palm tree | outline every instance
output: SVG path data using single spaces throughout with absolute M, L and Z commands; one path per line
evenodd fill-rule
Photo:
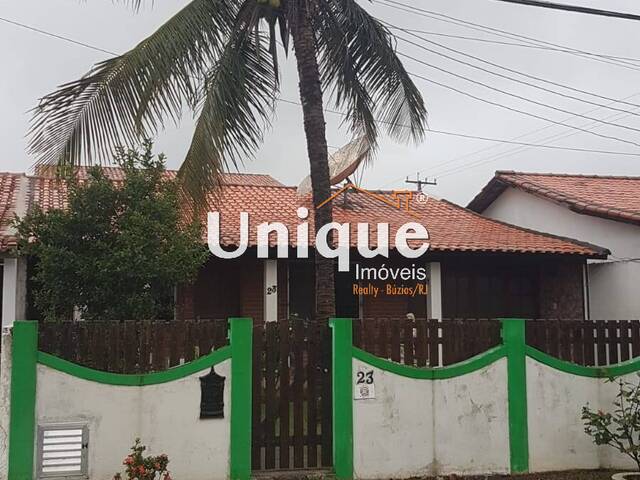
M 202 204 L 207 192 L 219 185 L 221 173 L 254 155 L 272 118 L 279 90 L 277 43 L 287 52 L 291 37 L 297 65 L 314 205 L 330 197 L 330 184 L 323 104 L 323 94 L 327 93 L 341 110 L 353 135 L 364 135 L 372 147 L 376 147 L 380 124 L 395 139 L 421 141 L 425 130 L 426 111 L 422 97 L 395 53 L 395 44 L 389 31 L 354 0 L 193 0 L 156 31 L 128 52 L 97 64 L 82 78 L 62 86 L 40 100 L 32 121 L 29 148 L 39 164 L 75 165 L 108 161 L 116 146 L 136 144 L 158 132 L 168 118 L 178 121 L 183 109 L 188 107 L 198 116 L 190 148 L 178 174 L 189 198 Z M 332 316 L 335 310 L 333 261 L 316 255 L 316 319 Z M 315 230 L 332 221 L 332 209 L 328 205 L 314 212 Z M 137 10 L 144 0 L 128 0 Z

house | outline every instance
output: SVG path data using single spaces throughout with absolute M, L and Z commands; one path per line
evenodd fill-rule
M 13 218 L 26 214 L 28 206 L 29 179 L 25 174 L 17 173 L 0 173 L 0 259 L 2 271 L 0 278 L 2 285 L 2 307 L 0 311 L 2 326 L 12 325 L 15 320 L 25 319 L 27 300 L 26 292 L 27 276 L 27 261 L 23 258 L 18 258 L 12 251 L 16 245 L 16 233 L 12 225 Z
M 587 261 L 607 259 L 607 249 L 553 234 L 541 233 L 488 218 L 447 201 L 407 191 L 371 191 L 350 187 L 335 194 L 332 201 L 334 222 L 351 224 L 349 235 L 350 271 L 336 273 L 336 312 L 339 316 L 404 318 L 408 314 L 438 318 L 492 318 L 500 316 L 578 318 L 586 316 L 583 271 Z M 241 212 L 246 212 L 250 218 L 246 253 L 227 260 L 212 255 L 192 285 L 178 285 L 176 317 L 180 319 L 249 316 L 260 322 L 287 317 L 309 318 L 313 317 L 315 297 L 314 270 L 313 206 L 309 196 L 299 196 L 295 187 L 286 186 L 267 175 L 245 174 L 226 174 L 219 193 L 209 196 L 209 210 L 220 214 L 220 246 L 231 252 L 241 244 L 240 225 Z M 7 218 L 36 204 L 45 209 L 66 207 L 66 186 L 43 170 L 34 175 L 0 174 L 9 194 L 25 203 L 19 209 L 11 202 L 5 210 Z M 395 232 L 408 222 L 417 222 L 427 228 L 430 248 L 417 258 L 406 258 L 399 253 L 391 233 L 388 257 L 365 258 L 358 252 L 356 224 L 369 224 L 369 248 L 377 248 L 378 224 L 388 224 L 390 231 Z M 288 258 L 277 258 L 278 238 L 269 234 L 268 258 L 258 258 L 257 226 L 264 222 L 282 222 L 289 234 L 282 242 Z M 310 233 L 308 258 L 298 257 L 298 227 L 306 225 Z M 11 232 L 6 231 L 0 239 L 5 262 L 11 261 Z M 114 181 L 122 180 L 122 171 L 108 166 L 106 173 Z M 301 206 L 309 212 L 308 218 L 301 218 L 298 212 Z M 11 179 L 17 175 L 24 192 Z M 87 173 L 81 168 L 77 173 L 81 177 Z M 202 242 L 207 242 L 206 228 Z M 14 275 L 12 282 L 22 281 Z
M 640 298 L 638 286 L 640 282 L 640 177 L 626 177 L 497 171 L 494 177 L 469 204 L 468 208 L 489 218 L 552 234 L 571 237 L 607 248 L 612 254 L 606 259 L 589 258 L 584 270 L 585 283 L 588 297 L 588 317 L 594 319 L 640 319 Z
M 407 221 L 418 221 L 427 227 L 430 237 L 430 249 L 418 259 L 405 260 L 392 248 L 389 258 L 364 259 L 356 253 L 356 233 L 351 229 L 352 270 L 336 276 L 336 306 L 338 315 L 358 317 L 403 317 L 409 313 L 437 318 L 514 316 L 535 317 L 584 318 L 585 303 L 582 271 L 587 259 L 604 259 L 608 253 L 605 249 L 553 235 L 539 233 L 486 218 L 445 200 L 398 192 L 367 192 L 354 188 L 333 199 L 334 221 L 354 225 L 363 221 L 374 227 L 378 222 L 389 222 L 391 232 Z M 276 319 L 283 316 L 308 317 L 312 315 L 314 302 L 314 268 L 312 259 L 298 259 L 292 254 L 286 259 L 257 259 L 255 252 L 257 238 L 255 226 L 263 222 L 280 222 L 288 226 L 290 250 L 295 249 L 297 241 L 296 228 L 302 222 L 295 213 L 299 207 L 312 208 L 309 197 L 298 197 L 295 187 L 237 184 L 225 186 L 218 198 L 211 201 L 211 210 L 219 211 L 221 220 L 221 238 L 227 248 L 234 249 L 239 245 L 239 219 L 242 211 L 250 214 L 249 251 L 240 258 L 231 260 L 211 259 L 202 271 L 194 285 L 180 287 L 178 312 L 180 317 L 223 317 L 229 315 L 250 316 L 259 321 Z M 379 267 L 418 266 L 426 269 L 427 294 L 422 296 L 354 294 L 354 284 L 383 287 L 388 281 L 371 281 L 353 278 L 357 266 L 372 265 Z M 369 239 L 377 238 L 373 230 Z M 403 284 L 414 286 L 416 281 Z

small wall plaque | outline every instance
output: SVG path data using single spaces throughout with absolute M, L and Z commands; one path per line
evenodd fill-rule
M 354 399 L 358 400 L 375 399 L 375 389 L 374 370 L 360 370 L 356 372 L 354 388 Z
M 224 391 L 225 377 L 218 375 L 212 367 L 210 372 L 206 375 L 199 378 L 201 386 L 200 419 L 211 418 L 224 418 Z

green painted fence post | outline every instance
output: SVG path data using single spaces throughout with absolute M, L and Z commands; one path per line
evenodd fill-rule
M 333 374 L 332 378 L 333 422 L 333 459 L 336 478 L 340 480 L 353 479 L 353 427 L 352 372 L 352 321 L 348 318 L 332 318 L 329 323 L 332 330 L 332 364 Z
M 512 473 L 528 473 L 529 467 L 528 426 L 527 409 L 526 349 L 525 334 L 525 320 L 519 319 L 502 319 L 502 337 L 506 350 L 507 359 L 508 393 L 509 436 L 510 452 L 510 464 Z
M 231 359 L 231 403 L 230 436 L 230 480 L 248 480 L 251 475 L 251 438 L 252 432 L 251 428 L 252 410 L 252 334 L 253 322 L 251 318 L 229 318 L 230 330 L 229 336 L 232 354 Z
M 35 416 L 37 368 L 37 349 L 38 327 L 37 322 L 27 321 L 16 321 L 13 326 L 12 339 L 12 359 L 10 405 L 10 418 L 8 472 L 8 480 L 33 480 L 35 429 Z

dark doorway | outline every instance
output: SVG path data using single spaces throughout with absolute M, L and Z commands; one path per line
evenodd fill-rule
M 283 319 L 254 326 L 252 439 L 252 470 L 257 471 L 326 469 L 332 466 L 332 405 L 331 382 L 331 335 L 328 325 L 294 319 Z

